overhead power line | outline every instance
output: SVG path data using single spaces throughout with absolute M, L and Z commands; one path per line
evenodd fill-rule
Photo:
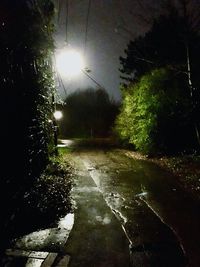
M 91 80 L 100 88 L 105 89 L 105 87 L 103 86 L 92 77 L 86 72 L 88 71 L 82 70 L 83 73 Z
M 59 72 L 58 73 L 58 80 L 63 89 L 65 96 L 66 98 L 67 96 L 67 91 L 62 79 L 62 78 Z
M 86 53 L 86 49 L 87 43 L 88 33 L 89 19 L 91 7 L 91 0 L 88 0 L 88 6 L 87 10 L 86 23 L 85 33 L 84 48 L 84 56 Z
M 57 5 L 58 12 L 57 17 L 57 23 L 59 26 L 60 19 L 61 9 L 61 5 L 60 0 L 58 0 Z
M 65 31 L 66 37 L 66 42 L 68 45 L 68 27 L 69 13 L 69 2 L 70 1 L 66 0 L 66 27 Z

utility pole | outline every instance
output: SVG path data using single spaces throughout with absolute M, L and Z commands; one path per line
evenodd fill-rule
M 190 47 L 189 34 L 190 32 L 189 25 L 187 11 L 187 1 L 185 0 L 181 0 L 181 2 L 183 9 L 183 15 L 185 22 L 185 43 L 186 55 L 187 67 L 188 85 L 190 92 L 190 96 L 193 110 L 194 109 L 196 108 L 196 106 L 193 92 L 194 90 L 194 88 L 192 80 L 192 70 L 191 66 Z M 195 117 L 194 122 L 194 128 L 198 144 L 200 145 L 200 136 L 197 122 Z
M 55 94 L 53 92 L 52 98 L 53 110 L 52 119 L 53 133 L 54 147 L 55 155 L 58 155 L 58 147 L 57 149 L 58 141 L 58 127 L 56 119 L 54 115 L 54 114 L 56 110 Z

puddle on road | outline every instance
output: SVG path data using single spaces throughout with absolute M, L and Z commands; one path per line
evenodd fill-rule
M 94 192 L 99 192 L 99 187 L 98 189 L 95 185 L 94 187 L 92 186 L 83 186 L 81 187 L 77 187 L 72 189 L 72 192 L 81 193 L 85 193 L 83 192 L 87 193 Z
M 18 239 L 14 242 L 13 247 L 19 249 L 29 250 L 54 251 L 52 250 L 58 251 L 62 250 L 62 249 L 66 243 L 74 224 L 74 214 L 70 213 L 65 216 L 65 217 L 61 218 L 58 224 L 58 228 L 51 228 L 38 231 L 29 234 L 22 237 Z
M 108 214 L 106 215 L 104 216 L 106 217 L 98 216 L 95 217 L 97 221 L 101 223 L 102 225 L 106 225 L 111 223 L 111 218 Z
M 67 214 L 64 218 L 61 218 L 58 224 L 58 228 L 63 229 L 70 231 L 71 231 L 72 227 L 73 229 L 74 221 L 74 214 L 72 213 Z
M 136 194 L 135 197 L 137 197 L 141 198 L 148 195 L 148 192 L 141 192 L 143 193 Z
M 58 147 L 70 147 L 74 145 L 75 145 L 75 141 L 71 140 L 62 139 L 60 140 L 61 144 L 58 144 Z

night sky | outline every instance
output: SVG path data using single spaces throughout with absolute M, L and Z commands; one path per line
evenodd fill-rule
M 87 32 L 87 37 L 85 59 L 86 65 L 91 71 L 90 75 L 108 91 L 111 97 L 112 97 L 116 100 L 120 100 L 120 92 L 119 87 L 120 83 L 119 62 L 119 56 L 123 55 L 124 50 L 130 39 L 134 39 L 139 33 L 144 33 L 148 26 L 140 17 L 141 14 L 145 14 L 145 20 L 155 15 L 158 11 L 158 1 L 152 0 L 145 1 L 131 0 L 92 0 L 90 9 Z M 71 48 L 79 50 L 82 53 L 84 53 L 87 19 L 88 6 L 89 0 L 68 0 L 68 12 L 67 35 L 67 43 Z M 57 11 L 59 2 L 60 6 L 60 15 L 56 17 L 57 30 L 55 36 L 55 44 L 58 49 L 63 48 L 66 44 L 66 0 L 56 0 Z M 82 89 L 89 87 L 96 87 L 96 84 L 83 74 L 70 80 L 63 76 L 62 78 L 67 94 L 74 91 L 79 88 Z M 66 95 L 64 88 L 60 85 L 59 90 L 59 94 L 64 98 Z

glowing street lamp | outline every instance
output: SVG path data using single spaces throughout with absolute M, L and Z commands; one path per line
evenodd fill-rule
M 70 49 L 64 49 L 56 54 L 55 59 L 55 63 L 56 69 L 58 73 L 58 78 L 59 76 L 62 82 L 62 78 L 61 76 L 70 78 L 76 76 L 81 73 L 84 67 L 84 63 L 83 59 L 81 55 L 78 51 Z M 53 114 L 54 134 L 54 141 L 56 152 L 57 153 L 58 153 L 57 149 L 58 129 L 57 121 L 59 121 L 63 116 L 62 112 L 58 110 L 55 110 Z M 55 104 L 54 94 L 53 97 L 53 101 L 51 101 Z
M 81 55 L 78 51 L 72 50 L 64 50 L 62 51 L 56 55 L 56 67 L 59 73 L 65 76 L 71 77 L 76 76 L 81 73 L 81 72 L 84 67 L 84 63 L 83 59 Z
M 54 143 L 56 156 L 58 153 L 58 148 L 57 150 L 58 140 L 58 127 L 59 129 L 57 122 L 58 121 L 63 117 L 63 115 L 61 111 L 57 110 L 53 113 L 53 123 L 54 139 Z
M 62 112 L 58 110 L 56 110 L 53 115 L 55 116 L 53 117 L 57 120 L 60 120 L 63 116 Z

